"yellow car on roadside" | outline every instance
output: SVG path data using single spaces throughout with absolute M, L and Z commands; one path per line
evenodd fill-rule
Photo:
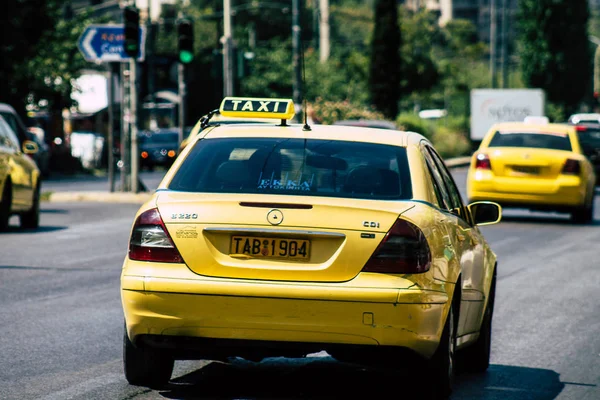
M 39 149 L 36 143 L 27 139 L 27 137 L 20 138 L 3 116 L 0 115 L 0 231 L 7 230 L 11 215 L 19 215 L 20 228 L 33 229 L 39 227 L 41 179 L 41 173 L 32 157 Z
M 575 222 L 586 223 L 593 219 L 595 176 L 594 168 L 583 152 L 574 126 L 536 121 L 537 122 L 511 122 L 495 124 L 489 130 L 471 160 L 467 180 L 467 196 L 470 201 L 478 201 L 487 200 L 499 203 L 505 208 L 512 207 L 543 211 L 569 212 Z
M 423 375 L 431 384 L 423 387 L 442 399 L 450 394 L 457 350 L 466 360 L 465 365 L 476 371 L 485 371 L 489 364 L 497 259 L 478 227 L 500 221 L 501 207 L 488 201 L 465 205 L 450 173 L 429 140 L 417 133 L 347 126 L 288 124 L 295 111 L 292 100 L 225 98 L 219 111 L 225 116 L 275 118 L 271 124 L 209 126 L 194 138 L 177 159 L 153 195 L 136 213 L 121 277 L 121 292 L 125 321 L 124 344 L 124 370 L 127 381 L 135 385 L 158 387 L 168 382 L 176 359 L 224 360 L 236 356 L 257 362 L 266 357 L 300 357 L 323 350 L 339 360 L 423 366 Z

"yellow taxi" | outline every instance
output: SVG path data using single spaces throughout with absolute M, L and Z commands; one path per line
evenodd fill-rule
M 121 277 L 121 292 L 125 321 L 124 346 L 124 372 L 130 384 L 158 387 L 169 381 L 176 359 L 224 360 L 235 356 L 254 361 L 273 356 L 300 357 L 321 350 L 342 361 L 407 363 L 413 361 L 424 367 L 436 396 L 443 398 L 450 394 L 457 350 L 468 361 L 464 364 L 479 372 L 488 369 L 496 276 L 496 257 L 478 227 L 500 221 L 501 207 L 488 201 L 465 205 L 449 171 L 429 140 L 417 133 L 348 126 L 289 124 L 295 110 L 291 100 L 225 98 L 219 108 L 222 115 L 276 118 L 270 125 L 223 125 L 206 128 L 191 141 L 164 178 L 152 198 L 141 207 L 135 217 Z
M 593 217 L 595 174 L 593 166 L 584 154 L 579 142 L 575 127 L 570 125 L 548 123 L 546 119 L 537 118 L 521 122 L 509 122 L 496 124 L 491 127 L 472 158 L 467 176 L 467 196 L 470 201 L 490 200 L 499 203 L 505 208 L 512 207 L 545 211 L 570 212 L 574 221 L 582 223 L 590 222 Z
M 18 214 L 21 227 L 27 229 L 37 228 L 39 224 L 40 200 L 40 188 L 41 182 L 39 169 L 31 156 L 37 153 L 39 148 L 35 142 L 27 140 L 20 140 L 4 117 L 0 116 L 0 231 L 4 231 L 8 228 L 10 217 Z

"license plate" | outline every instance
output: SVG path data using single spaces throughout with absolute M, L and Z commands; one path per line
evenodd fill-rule
M 247 236 L 232 236 L 230 251 L 231 255 L 244 255 L 256 258 L 290 259 L 297 260 L 308 260 L 310 255 L 310 241 L 303 239 L 274 238 Z
M 531 166 L 513 166 L 512 168 L 514 172 L 521 174 L 532 174 L 536 175 L 540 173 L 540 169 L 539 167 Z

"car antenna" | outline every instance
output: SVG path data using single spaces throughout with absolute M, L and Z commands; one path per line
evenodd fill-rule
M 307 104 L 306 97 L 304 93 L 306 91 L 302 90 L 302 99 L 304 111 L 303 113 L 304 115 L 304 122 L 303 131 L 311 131 L 311 127 L 308 125 L 307 118 Z M 306 88 L 305 67 L 305 54 L 304 43 L 301 41 L 302 52 L 301 53 L 302 78 L 302 84 L 303 88 Z

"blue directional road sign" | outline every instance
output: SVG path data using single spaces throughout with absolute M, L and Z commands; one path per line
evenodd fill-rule
M 123 62 L 128 61 L 132 58 L 125 53 L 124 44 L 124 25 L 111 25 L 105 24 L 103 25 L 91 25 L 87 27 L 79 39 L 78 43 L 78 47 L 86 60 L 92 62 Z M 140 51 L 136 60 L 143 61 L 145 57 L 145 43 L 146 31 L 144 26 L 140 26 Z

